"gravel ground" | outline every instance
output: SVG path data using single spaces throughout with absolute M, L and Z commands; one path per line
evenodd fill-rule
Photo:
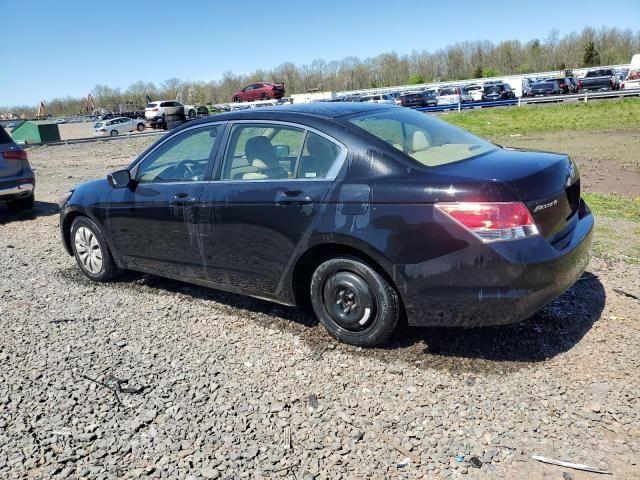
M 640 267 L 612 259 L 593 259 L 586 274 L 573 288 L 533 318 L 520 325 L 467 330 L 441 328 L 401 329 L 384 348 L 365 350 L 333 342 L 315 321 L 294 309 L 145 275 L 131 274 L 112 284 L 95 284 L 85 279 L 59 242 L 56 200 L 68 187 L 128 163 L 151 139 L 29 149 L 29 154 L 38 173 L 36 214 L 13 217 L 0 208 L 0 411 L 0 478 L 290 478 L 294 479 L 409 478 L 595 478 L 593 474 L 537 463 L 530 455 L 537 454 L 606 469 L 616 478 L 636 478 L 640 467 L 640 324 L 639 319 Z

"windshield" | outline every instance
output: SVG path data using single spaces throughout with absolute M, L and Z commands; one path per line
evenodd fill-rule
M 599 70 L 595 70 L 589 71 L 586 76 L 587 77 L 594 77 L 607 76 L 612 75 L 612 71 L 610 70 L 605 69 L 601 69 Z
M 496 146 L 452 125 L 424 114 L 408 109 L 391 109 L 362 114 L 350 118 L 350 122 L 368 133 L 380 139 L 409 156 L 424 166 L 437 166 L 464 160 L 494 150 Z

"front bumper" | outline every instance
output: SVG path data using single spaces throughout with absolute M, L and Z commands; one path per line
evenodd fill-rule
M 394 276 L 404 284 L 401 290 L 409 324 L 416 326 L 456 326 L 471 327 L 517 323 L 530 317 L 537 311 L 563 293 L 575 283 L 585 270 L 589 261 L 594 221 L 591 214 L 585 206 L 583 213 L 571 235 L 571 240 L 561 249 L 557 249 L 541 236 L 516 241 L 474 245 L 448 255 L 419 264 L 396 266 Z

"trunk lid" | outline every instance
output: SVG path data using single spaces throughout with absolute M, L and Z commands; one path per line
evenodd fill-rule
M 541 234 L 553 242 L 556 237 L 563 237 L 566 229 L 572 221 L 575 214 L 578 210 L 580 199 L 580 183 L 578 170 L 569 157 L 565 155 L 542 152 L 524 151 L 504 148 L 470 160 L 438 167 L 438 173 L 462 177 L 466 182 L 472 180 L 503 184 L 515 194 L 514 200 L 520 200 L 527 206 Z M 486 201 L 504 201 L 510 199 L 500 198 L 487 198 Z

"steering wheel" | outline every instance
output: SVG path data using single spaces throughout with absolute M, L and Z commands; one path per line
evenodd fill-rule
M 174 170 L 174 174 L 177 178 L 188 179 L 194 179 L 195 176 L 192 167 L 198 165 L 198 162 L 188 159 L 183 161 L 176 165 Z

